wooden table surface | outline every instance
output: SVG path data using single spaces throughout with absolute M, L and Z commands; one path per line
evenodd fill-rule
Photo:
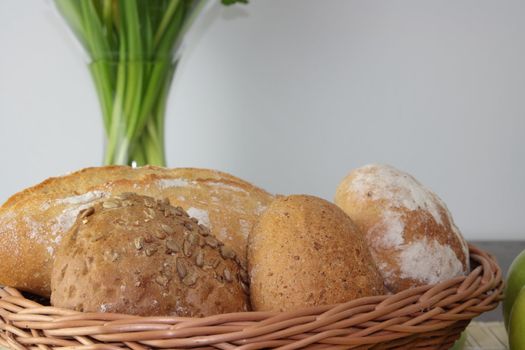
M 506 331 L 502 322 L 472 322 L 467 329 L 467 338 L 465 343 L 464 350 L 508 350 L 508 343 Z

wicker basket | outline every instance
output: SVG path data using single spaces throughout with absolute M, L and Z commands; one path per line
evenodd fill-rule
M 317 307 L 282 313 L 268 312 L 249 312 L 217 315 L 205 318 L 158 317 L 142 317 L 119 314 L 101 313 L 85 313 L 45 306 L 25 298 L 17 290 L 7 287 L 0 289 L 0 346 L 16 349 L 71 349 L 116 350 L 125 348 L 143 350 L 152 348 L 245 349 L 279 348 L 284 349 L 448 349 L 473 318 L 496 307 L 502 296 L 503 283 L 500 269 L 492 256 L 471 245 L 470 250 L 473 269 L 469 275 L 452 279 L 436 285 L 419 287 L 391 295 L 361 298 L 343 304 Z

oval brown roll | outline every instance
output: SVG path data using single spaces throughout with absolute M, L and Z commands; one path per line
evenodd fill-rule
M 352 219 L 365 234 L 369 247 L 389 290 L 397 292 L 407 288 L 428 284 L 434 284 L 469 272 L 469 257 L 467 244 L 453 221 L 452 217 L 443 201 L 434 193 L 425 187 L 410 175 L 387 165 L 367 165 L 351 172 L 339 185 L 336 192 L 335 201 Z
M 84 210 L 57 250 L 51 281 L 52 288 L 51 301 L 53 306 L 88 312 L 111 312 L 141 315 L 172 315 L 198 317 L 231 312 L 248 311 L 247 287 L 241 279 L 247 280 L 247 275 L 240 265 L 233 249 L 210 235 L 209 230 L 189 217 L 184 210 L 149 197 L 132 194 L 124 194 L 106 200 Z
M 127 192 L 133 192 L 153 197 L 157 199 L 168 198 L 173 205 L 180 206 L 210 230 L 213 235 L 230 246 L 245 264 L 247 237 L 259 215 L 273 199 L 272 195 L 238 178 L 219 171 L 204 169 L 182 168 L 170 169 L 150 166 L 138 168 L 123 166 L 107 166 L 105 167 L 89 168 L 64 176 L 52 178 L 12 196 L 0 209 L 0 285 L 6 285 L 45 296 L 49 296 L 51 271 L 56 249 L 65 234 L 72 226 L 79 212 L 109 197 Z
M 293 195 L 275 200 L 261 217 L 249 237 L 249 271 L 251 282 L 250 290 L 252 306 L 255 310 L 268 311 L 287 311 L 308 306 L 325 305 L 346 302 L 359 297 L 384 294 L 383 281 L 376 267 L 362 234 L 347 215 L 335 205 L 317 197 L 302 195 Z

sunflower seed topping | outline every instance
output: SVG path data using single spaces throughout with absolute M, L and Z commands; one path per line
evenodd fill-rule
M 199 250 L 197 254 L 195 262 L 196 266 L 201 267 L 203 267 L 204 263 L 204 255 L 202 251 L 203 250 Z
M 135 194 L 132 192 L 124 192 L 115 197 L 122 200 L 126 200 L 134 196 Z
M 145 215 L 148 219 L 154 219 L 156 215 L 155 210 L 152 208 L 148 207 L 143 211 Z
M 205 239 L 206 244 L 213 248 L 217 248 L 219 244 L 218 240 L 216 239 L 212 236 L 207 236 Z
M 169 280 L 166 276 L 160 275 L 158 275 L 157 277 L 156 275 L 155 282 L 158 284 L 162 286 L 167 286 Z
M 221 256 L 225 259 L 234 259 L 235 257 L 235 252 L 229 247 L 224 245 L 220 247 L 220 252 Z
M 199 235 L 195 233 L 191 232 L 189 232 L 187 238 L 187 239 L 192 246 L 196 244 L 197 243 L 199 239 Z
M 146 254 L 146 256 L 151 256 L 157 252 L 157 248 L 153 247 L 149 248 L 146 248 L 145 252 Z
M 185 240 L 183 244 L 183 253 L 188 257 L 189 257 L 193 254 L 192 249 L 191 243 L 187 240 Z
M 153 208 L 155 205 L 155 201 L 150 198 L 144 198 L 144 206 L 148 208 Z
M 156 230 L 154 232 L 155 237 L 159 239 L 161 239 L 161 240 L 166 238 L 166 233 L 162 231 Z
M 116 199 L 108 199 L 102 203 L 102 207 L 106 209 L 110 209 L 117 208 L 121 206 L 120 201 L 119 201 Z
M 82 218 L 86 218 L 94 214 L 95 210 L 94 207 L 89 207 L 81 212 L 81 216 Z
M 211 266 L 215 269 L 220 264 L 221 260 L 218 258 L 213 258 L 209 263 L 208 262 L 209 266 Z
M 177 273 L 182 280 L 187 274 L 187 270 L 183 262 L 179 259 L 177 259 L 176 264 Z
M 198 277 L 195 273 L 191 273 L 187 275 L 186 274 L 186 278 L 185 276 L 182 281 L 185 285 L 189 286 L 193 286 L 197 281 Z
M 175 229 L 171 226 L 165 224 L 161 224 L 161 227 L 163 231 L 167 234 L 171 235 L 175 233 Z
M 166 246 L 169 251 L 174 253 L 178 253 L 180 251 L 180 247 L 175 240 L 171 239 L 168 239 L 166 242 Z
M 210 234 L 209 229 L 205 226 L 201 224 L 198 225 L 201 230 L 201 234 L 204 236 L 208 236 Z
M 227 282 L 232 282 L 232 276 L 230 270 L 227 268 L 225 268 L 223 272 L 224 277 Z
M 122 206 L 126 207 L 130 207 L 134 205 L 133 201 L 127 199 L 122 201 Z
M 177 208 L 171 207 L 172 206 L 168 206 L 164 208 L 164 215 L 165 217 L 176 216 L 180 216 L 179 212 L 178 212 Z
M 144 244 L 144 238 L 142 237 L 138 237 L 134 239 L 134 245 L 137 250 L 139 250 L 143 248 Z

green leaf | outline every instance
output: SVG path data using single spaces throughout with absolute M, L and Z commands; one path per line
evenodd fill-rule
M 240 3 L 247 4 L 248 2 L 248 0 L 222 0 L 222 4 L 227 6 L 232 5 L 236 3 Z
M 85 31 L 83 25 L 83 15 L 82 10 L 79 3 L 75 1 L 65 0 L 55 0 L 55 3 L 58 10 L 65 19 L 75 34 L 84 46 L 86 44 L 85 35 Z
M 108 44 L 104 35 L 104 31 L 102 21 L 98 14 L 93 2 L 89 0 L 81 0 L 81 6 L 83 14 L 83 22 L 85 30 L 85 37 L 89 52 L 94 60 L 106 58 L 111 54 Z
M 166 30 L 166 29 L 170 24 L 174 15 L 179 7 L 180 1 L 178 0 L 171 0 L 166 10 L 158 28 L 157 33 L 156 31 L 154 42 L 156 47 L 158 45 Z

